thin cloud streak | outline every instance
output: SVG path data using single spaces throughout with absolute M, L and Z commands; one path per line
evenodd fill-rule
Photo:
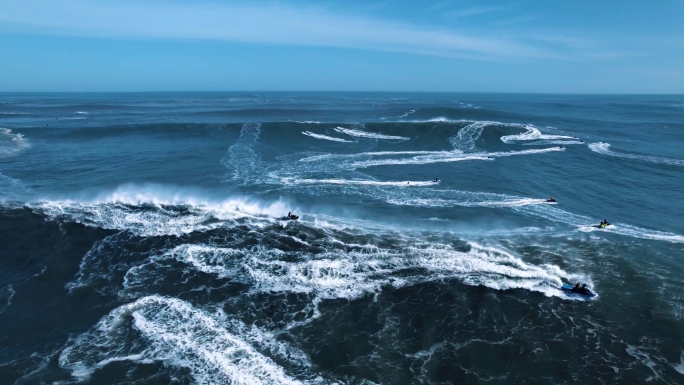
M 487 7 L 473 7 L 461 9 L 452 10 L 443 12 L 443 16 L 454 17 L 468 17 L 473 16 L 495 12 L 502 11 L 508 8 L 505 7 L 494 6 Z
M 184 5 L 163 3 L 143 4 L 124 2 L 115 3 L 105 2 L 67 1 L 55 2 L 35 0 L 1 1 L 0 24 L 29 28 L 33 32 L 92 37 L 182 39 L 207 39 L 243 42 L 338 47 L 478 60 L 501 61 L 529 59 L 566 59 L 564 55 L 555 50 L 519 42 L 512 39 L 476 36 L 372 18 L 335 14 L 312 8 L 304 9 L 279 5 L 257 6 L 206 4 Z

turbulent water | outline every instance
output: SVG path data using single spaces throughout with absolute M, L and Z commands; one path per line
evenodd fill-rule
M 171 93 L 167 94 L 0 94 L 0 383 L 195 384 L 413 384 L 472 383 L 513 384 L 684 383 L 684 96 L 583 96 L 464 94 Z M 592 299 L 559 291 L 559 285 L 584 281 L 599 295 Z M 593 227 L 605 218 L 614 225 L 604 229 Z M 283 219 L 289 211 L 301 216 L 297 222 Z M 545 202 L 552 194 L 558 203 Z

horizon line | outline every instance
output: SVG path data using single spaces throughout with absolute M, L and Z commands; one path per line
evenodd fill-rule
M 237 93 L 342 93 L 391 93 L 414 94 L 503 94 L 530 95 L 600 95 L 607 96 L 611 95 L 618 96 L 655 96 L 659 95 L 668 96 L 684 96 L 684 93 L 612 93 L 608 92 L 604 93 L 600 92 L 596 93 L 582 92 L 537 92 L 531 91 L 527 92 L 511 91 L 391 91 L 331 90 L 227 90 L 190 90 L 180 91 L 177 90 L 173 91 L 0 91 L 0 95 L 3 94 L 141 94 L 164 93 Z

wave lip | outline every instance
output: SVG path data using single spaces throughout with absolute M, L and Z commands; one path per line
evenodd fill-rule
M 308 131 L 303 131 L 302 134 L 318 139 L 326 140 L 345 143 L 353 143 L 353 141 L 346 140 L 341 138 L 332 137 L 320 134 L 313 133 Z
M 676 166 L 684 166 L 684 160 L 657 157 L 624 153 L 618 153 L 610 150 L 611 144 L 604 142 L 598 143 L 592 143 L 587 146 L 592 151 L 604 155 L 637 160 L 645 161 L 654 163 L 665 164 Z
M 357 137 L 374 139 L 391 140 L 397 140 L 404 141 L 411 139 L 407 137 L 397 136 L 393 136 L 375 133 L 372 133 L 359 130 L 352 129 L 341 127 L 336 127 L 335 130 L 342 133 L 352 136 Z

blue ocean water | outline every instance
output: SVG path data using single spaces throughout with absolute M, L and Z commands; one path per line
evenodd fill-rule
M 202 383 L 426 384 L 431 383 L 684 383 L 684 127 L 684 96 L 343 93 L 136 93 L 132 94 L 0 94 L 0 259 L 0 383 Z M 586 282 L 599 296 L 590 299 L 558 290 L 563 283 Z M 604 218 L 613 224 L 605 229 L 594 227 Z M 286 220 L 288 211 L 300 216 L 299 221 Z

